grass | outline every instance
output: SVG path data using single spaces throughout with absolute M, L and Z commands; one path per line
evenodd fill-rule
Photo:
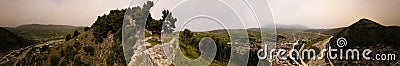
M 171 42 L 172 38 L 165 38 L 162 42 L 164 43 Z
M 158 44 L 163 44 L 161 43 L 163 42 L 152 39 L 150 39 L 145 42 L 147 42 L 151 44 L 152 44 L 151 47 Z

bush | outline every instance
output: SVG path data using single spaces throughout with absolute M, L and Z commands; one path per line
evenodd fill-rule
M 75 37 L 79 35 L 80 33 L 78 31 L 74 31 L 73 36 Z
M 91 46 L 85 46 L 84 49 L 85 52 L 90 55 L 94 55 L 95 51 L 95 49 Z
M 65 37 L 66 42 L 67 41 L 71 39 L 72 38 L 70 34 L 67 34 Z
M 115 10 L 109 11 L 111 12 L 107 15 L 99 16 L 97 20 L 95 22 L 91 27 L 92 30 L 93 28 L 93 30 L 92 34 L 94 35 L 96 43 L 101 43 L 103 42 L 102 38 L 104 38 L 108 36 L 108 32 L 114 33 L 118 31 L 122 26 L 125 13 L 126 10 L 124 9 L 122 10 Z
M 91 29 L 88 27 L 84 27 L 84 31 L 87 31 Z
M 51 57 L 50 55 L 50 60 L 51 64 L 50 62 L 51 66 L 57 66 L 57 65 L 60 60 L 60 58 L 56 56 L 52 55 Z
M 63 54 L 66 54 L 64 55 L 66 59 L 73 59 L 73 57 L 77 54 L 79 53 L 73 49 L 73 46 L 67 46 L 65 49 L 64 47 Z
M 80 48 L 80 44 L 77 40 L 73 45 L 73 48 L 78 49 Z
M 81 66 L 85 63 L 82 62 L 80 57 L 76 57 L 75 59 L 74 57 L 74 64 L 77 66 Z

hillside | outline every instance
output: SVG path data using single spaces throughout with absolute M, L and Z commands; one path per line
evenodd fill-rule
M 359 46 L 363 47 L 374 46 L 378 44 L 383 44 L 389 46 L 396 47 L 396 49 L 400 49 L 400 41 L 397 40 L 400 40 L 400 28 L 397 26 L 384 26 L 371 20 L 367 19 L 360 19 L 360 20 L 353 24 L 347 27 L 339 29 L 335 29 L 329 30 L 327 31 L 335 31 L 339 32 L 335 34 L 331 34 L 335 36 L 330 42 L 331 43 L 336 44 L 335 40 L 340 37 L 343 37 L 347 39 L 348 43 L 347 47 L 352 47 Z
M 1 36 L 0 43 L 0 50 L 5 50 L 18 49 L 22 47 L 27 46 L 32 44 L 34 43 L 17 35 L 1 27 L 0 28 L 0 38 Z
M 48 46 L 40 47 L 35 47 L 31 49 L 36 51 L 29 51 L 25 58 L 21 59 L 19 62 L 17 61 L 16 65 L 28 65 L 51 66 L 87 66 L 91 65 L 96 66 L 125 66 L 126 64 L 122 47 L 121 40 L 121 31 L 122 21 L 125 11 L 126 10 L 113 10 L 107 15 L 99 16 L 99 17 L 94 24 L 89 30 L 78 33 L 79 35 L 74 36 L 69 40 L 56 44 L 49 44 Z M 69 26 L 64 26 L 56 29 L 76 29 Z M 40 29 L 43 30 L 53 30 L 51 29 Z M 8 64 L 14 64 L 12 63 L 5 63 Z M 38 27 L 34 30 L 39 29 Z
M 43 42 L 46 41 L 54 39 L 58 39 L 62 38 L 67 34 L 71 34 L 75 31 L 83 31 L 83 28 L 85 27 L 80 27 L 65 25 L 51 25 L 33 24 L 25 24 L 27 25 L 22 25 L 14 28 L 12 27 L 5 28 L 16 34 L 21 36 L 25 38 L 28 38 L 34 40 Z

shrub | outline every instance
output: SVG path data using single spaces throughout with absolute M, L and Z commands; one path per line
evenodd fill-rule
M 67 34 L 65 37 L 66 42 L 67 41 L 71 39 L 72 38 L 70 34 Z
M 83 64 L 83 62 L 82 62 L 80 57 L 76 57 L 75 59 L 74 57 L 74 64 L 78 66 L 82 66 Z
M 95 49 L 91 46 L 85 46 L 84 49 L 85 52 L 90 55 L 94 55 L 95 51 Z
M 79 49 L 80 48 L 80 44 L 77 40 L 73 45 L 73 46 L 75 49 Z
M 51 66 L 57 66 L 57 65 L 60 60 L 60 58 L 56 56 L 52 55 L 51 57 L 50 55 L 50 60 L 51 64 L 50 62 Z
M 91 29 L 88 27 L 84 27 L 84 31 L 87 31 Z
M 80 33 L 78 31 L 74 31 L 73 36 L 75 37 L 79 35 Z

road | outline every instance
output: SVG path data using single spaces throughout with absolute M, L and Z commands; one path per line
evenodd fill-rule
M 331 37 L 322 41 L 318 42 L 312 46 L 317 46 L 315 47 L 322 49 L 320 50 L 325 49 L 329 49 L 327 48 L 326 47 L 329 41 L 333 36 L 331 36 Z M 326 64 L 325 59 L 311 59 L 308 63 L 308 64 L 317 65 L 322 65 Z M 313 57 L 313 58 L 317 56 L 320 57 L 322 55 L 326 56 L 328 55 L 324 54 L 326 52 L 320 52 L 320 53 Z
M 314 65 L 323 65 L 325 63 L 324 60 L 325 59 L 316 59 L 318 60 L 312 59 L 312 58 L 316 57 L 314 55 L 314 57 L 313 56 L 308 63 L 307 61 L 307 63 L 303 61 L 304 59 L 300 57 L 301 64 L 304 66 L 308 66 L 309 64 Z M 315 47 L 322 49 L 320 50 L 324 49 L 328 49 L 326 47 L 329 41 L 333 36 L 330 36 L 330 37 L 321 41 L 317 42 L 313 44 L 311 45 L 313 46 L 317 46 Z M 304 46 L 306 45 L 303 44 L 299 52 L 301 52 L 305 47 Z M 323 53 L 325 52 L 320 52 L 320 53 L 316 55 L 317 56 L 324 55 Z M 313 63 L 313 61 L 318 61 L 315 63 Z
M 60 40 L 53 40 L 40 44 L 34 45 L 36 46 L 31 47 L 23 52 L 17 57 L 15 58 L 17 59 L 13 65 L 14 66 L 16 66 L 19 61 L 26 57 L 26 56 L 32 48 L 36 47 L 40 47 L 48 45 L 53 44 L 57 42 L 61 42 L 66 40 L 62 39 L 58 39 Z

